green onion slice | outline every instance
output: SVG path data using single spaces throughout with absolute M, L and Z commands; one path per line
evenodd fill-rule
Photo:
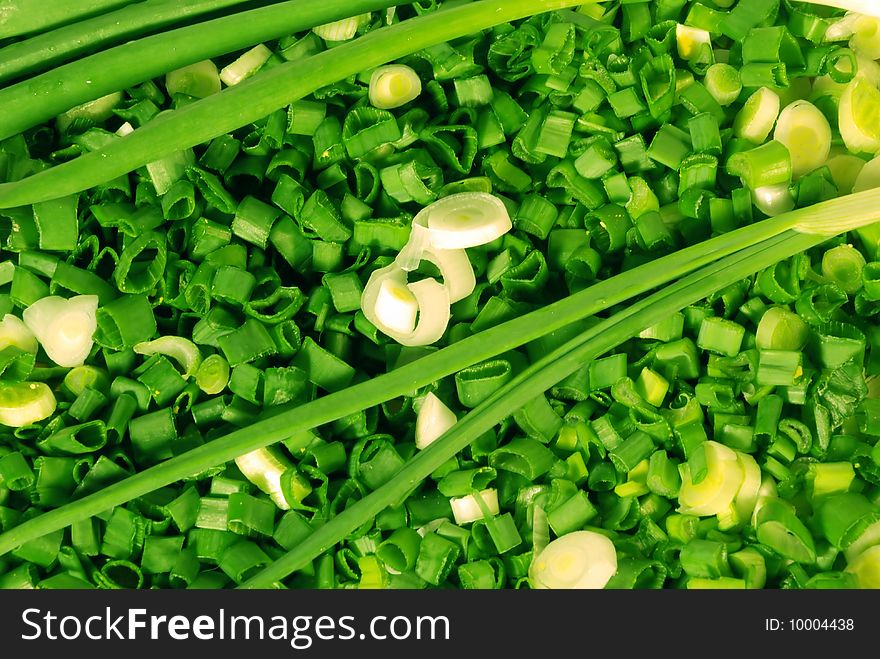
M 512 230 L 512 222 L 504 203 L 496 196 L 480 192 L 465 192 L 447 196 L 424 208 L 413 220 L 413 247 L 407 254 L 411 253 L 427 241 L 431 247 L 442 250 L 461 249 L 480 246 L 493 241 Z
M 313 32 L 323 39 L 330 41 L 344 41 L 352 39 L 356 34 L 358 29 L 364 24 L 369 22 L 371 16 L 370 12 L 360 15 L 336 21 L 322 25 L 313 28 Z
M 418 449 L 424 449 L 457 423 L 457 416 L 433 392 L 429 392 L 424 398 L 418 411 L 415 429 L 415 444 Z
M 144 355 L 162 354 L 176 360 L 183 370 L 183 377 L 188 378 L 196 373 L 202 362 L 202 355 L 197 346 L 190 340 L 177 336 L 164 336 L 151 341 L 139 343 L 133 346 L 134 352 Z
M 858 76 L 848 83 L 840 99 L 838 121 L 840 133 L 848 149 L 854 153 L 865 152 L 876 153 L 880 148 L 880 91 L 868 79 Z
M 700 482 L 693 482 L 689 464 L 681 465 L 682 477 L 682 485 L 679 493 L 680 513 L 698 516 L 709 516 L 724 513 L 733 502 L 744 481 L 743 467 L 738 459 L 736 451 L 715 441 L 707 441 L 703 443 L 707 473 Z
M 73 367 L 82 365 L 92 349 L 94 335 L 97 327 L 96 314 L 98 306 L 98 297 L 94 295 L 81 295 L 66 299 L 55 296 L 49 296 L 32 303 L 23 313 L 23 320 L 42 346 L 49 358 L 61 367 Z
M 268 494 L 277 507 L 283 510 L 289 510 L 291 506 L 285 497 L 282 477 L 293 465 L 276 449 L 270 447 L 258 449 L 243 455 L 235 459 L 236 465 L 245 477 L 263 492 Z
M 6 314 L 0 322 L 0 351 L 12 346 L 28 353 L 36 353 L 38 346 L 38 341 L 32 332 L 20 318 L 10 314 Z
M 11 427 L 22 427 L 39 422 L 51 416 L 55 411 L 57 403 L 53 391 L 43 382 L 0 382 L 0 424 Z
M 404 105 L 414 100 L 421 94 L 422 88 L 421 80 L 416 72 L 409 66 L 397 64 L 383 66 L 374 70 L 371 76 L 369 84 L 369 96 L 370 102 L 376 109 L 393 109 Z
M 576 531 L 565 535 L 549 543 L 535 558 L 529 570 L 529 581 L 534 589 L 602 589 L 617 571 L 617 554 L 613 543 L 607 536 L 591 531 Z
M 410 346 L 422 346 L 432 344 L 441 338 L 451 317 L 449 288 L 431 277 L 410 284 L 407 280 L 407 272 L 394 262 L 391 266 L 375 270 L 364 289 L 361 300 L 361 307 L 366 318 L 384 333 L 403 345 Z
M 804 100 L 797 100 L 785 107 L 778 117 L 773 139 L 780 142 L 787 147 L 790 153 L 793 177 L 798 178 L 822 165 L 827 159 L 830 152 L 832 136 L 830 125 L 824 114 L 813 104 Z
M 483 509 L 478 498 L 482 500 L 487 512 L 494 516 L 500 513 L 497 490 L 492 488 L 487 488 L 477 493 L 450 499 L 450 505 L 452 509 L 454 519 L 456 524 L 460 525 L 470 523 L 487 517 Z

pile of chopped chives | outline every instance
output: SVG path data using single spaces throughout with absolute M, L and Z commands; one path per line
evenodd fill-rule
M 430 0 L 385 10 L 390 3 L 362 1 L 345 12 L 337 2 L 296 20 L 296 33 L 245 46 L 245 35 L 212 60 L 177 62 L 175 68 L 70 109 L 89 90 L 70 90 L 58 119 L 9 113 L 0 155 L 0 416 L 0 588 L 223 588 L 243 585 L 333 588 L 824 588 L 879 587 L 880 409 L 875 380 L 880 373 L 880 234 L 867 222 L 823 229 L 827 236 L 794 237 L 794 222 L 761 240 L 733 242 L 762 220 L 876 187 L 880 137 L 870 120 L 880 108 L 873 18 L 798 2 L 742 0 L 730 7 L 687 0 L 591 4 L 543 14 L 575 2 L 518 0 L 507 5 L 511 16 L 537 15 L 491 27 L 496 0 L 456 7 Z M 466 253 L 477 285 L 451 306 L 447 331 L 431 345 L 402 346 L 371 324 L 360 305 L 371 273 L 391 265 L 411 239 L 413 217 L 438 200 L 459 193 L 491 194 L 503 203 L 514 230 Z M 267 93 L 272 68 L 309 69 L 313 60 L 347 71 L 357 47 L 433 17 L 450 38 L 291 99 L 268 115 L 192 147 L 185 132 L 202 108 L 230 106 Z M 205 460 L 182 480 L 155 479 L 153 488 L 89 517 L 66 507 L 191 453 L 208 456 L 235 430 L 253 427 L 331 394 L 354 410 L 226 462 Z M 559 328 L 519 330 L 492 357 L 439 373 L 442 351 L 603 283 L 651 262 L 671 268 Z M 434 382 L 400 386 L 377 405 L 359 405 L 358 391 L 431 355 Z M 630 307 L 627 300 L 690 272 L 674 255 L 706 245 L 704 265 L 722 236 L 732 236 L 723 261 Z M 624 335 L 577 365 L 553 370 L 542 358 L 586 345 L 598 323 L 617 323 Z M 401 471 L 442 453 L 450 427 L 463 448 L 402 490 Z M 171 135 L 163 125 L 180 129 L 160 159 L 140 147 L 120 156 L 128 136 Z M 12 77 L 28 71 L 50 32 L 6 46 L 23 58 Z M 71 34 L 79 15 L 76 3 L 44 25 L 16 28 Z M 51 510 L 59 521 L 49 533 L 15 535 Z M 548 389 L 511 406 L 511 382 L 523 391 L 551 377 Z M 408 281 L 443 279 L 437 266 L 423 259 Z M 135 171 L 107 178 L 95 163 L 106 159 Z M 313 551 L 307 539 L 320 530 L 334 541 L 330 551 Z M 28 105 L 14 84 L 0 93 Z M 72 193 L 51 200 L 52 181 Z M 471 432 L 488 413 L 492 430 Z M 214 10 L 237 3 L 204 2 Z

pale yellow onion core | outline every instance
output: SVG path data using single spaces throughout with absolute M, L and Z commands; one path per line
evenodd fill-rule
M 849 43 L 851 48 L 857 53 L 872 61 L 880 57 L 880 18 L 872 16 L 859 15 L 855 22 L 854 30 Z
M 453 411 L 442 402 L 433 392 L 429 392 L 424 398 L 418 411 L 415 429 L 415 444 L 417 449 L 424 449 L 439 438 L 447 431 L 454 426 L 457 421 L 457 417 Z
M 97 327 L 96 314 L 98 303 L 97 295 L 81 295 L 66 299 L 56 296 L 48 296 L 30 305 L 23 313 L 23 321 L 33 333 L 50 359 L 61 367 L 73 367 L 82 365 L 89 354 L 93 345 L 93 338 Z
M 441 338 L 446 329 L 451 315 L 449 294 L 447 288 L 432 278 L 421 280 L 411 284 L 407 283 L 407 274 L 396 263 L 377 270 L 372 274 L 365 287 L 361 299 L 361 308 L 366 318 L 381 331 L 402 345 L 411 346 L 423 346 L 432 344 Z M 381 319 L 383 314 L 377 307 L 383 282 L 388 279 L 405 286 L 415 298 L 418 305 L 418 321 L 411 332 L 400 332 L 389 326 Z
M 865 152 L 874 154 L 880 149 L 880 93 L 874 84 L 862 77 L 855 77 L 846 87 L 840 99 L 838 121 L 840 133 L 848 149 L 855 153 Z
M 778 117 L 773 138 L 788 148 L 791 159 L 793 177 L 797 178 L 814 170 L 824 164 L 830 153 L 832 134 L 830 125 L 820 110 L 810 102 L 803 100 L 797 100 L 784 108 Z
M 290 506 L 284 495 L 281 483 L 281 477 L 293 465 L 276 450 L 270 447 L 256 450 L 235 458 L 235 463 L 244 476 L 259 489 L 270 497 L 277 507 L 283 510 L 289 510 Z
M 57 404 L 53 391 L 43 382 L 0 382 L 0 425 L 11 427 L 21 427 L 33 424 L 50 417 L 55 411 Z
M 422 84 L 418 75 L 411 67 L 404 65 L 390 65 L 376 68 L 371 75 L 369 86 L 369 98 L 372 105 L 379 109 L 393 109 L 405 105 L 418 97 L 422 90 Z
M 15 316 L 7 313 L 0 322 L 0 351 L 12 346 L 26 352 L 35 353 L 39 346 L 37 339 L 31 331 L 22 320 Z
M 715 441 L 706 441 L 704 445 L 707 469 L 707 475 L 698 483 L 692 483 L 689 465 L 685 463 L 681 465 L 682 484 L 679 494 L 680 513 L 698 516 L 710 516 L 726 512 L 732 503 L 744 480 L 743 469 L 734 450 Z
M 711 45 L 711 37 L 709 32 L 703 29 L 679 24 L 676 25 L 676 36 L 677 50 L 680 57 L 685 60 L 690 60 L 699 56 L 704 45 Z
M 493 516 L 500 513 L 497 490 L 489 488 L 474 494 L 450 499 L 450 505 L 452 509 L 454 519 L 456 524 L 460 525 L 473 522 L 484 518 L 484 514 L 476 497 L 480 497 L 488 510 Z
M 408 287 L 406 282 L 395 278 L 386 278 L 381 283 L 376 304 L 376 315 L 383 325 L 398 333 L 405 334 L 411 333 L 415 328 L 418 315 L 418 302 Z
M 617 554 L 613 543 L 607 536 L 591 531 L 576 531 L 562 536 L 552 541 L 534 558 L 529 571 L 529 578 L 531 586 L 536 589 L 603 589 L 617 570 Z
M 228 86 L 233 86 L 241 82 L 252 75 L 262 67 L 269 59 L 272 55 L 272 51 L 263 44 L 258 44 L 221 70 L 219 76 L 220 80 Z

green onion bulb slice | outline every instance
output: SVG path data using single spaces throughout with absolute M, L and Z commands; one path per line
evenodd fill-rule
M 711 52 L 711 37 L 709 32 L 703 29 L 688 26 L 681 24 L 676 24 L 676 41 L 678 54 L 684 60 L 689 61 L 697 59 L 706 52 Z
M 875 16 L 857 15 L 853 28 L 852 36 L 849 43 L 851 48 L 857 53 L 871 60 L 875 60 L 880 57 L 880 18 Z
M 529 579 L 533 589 L 603 589 L 617 570 L 617 554 L 613 543 L 607 536 L 591 531 L 576 531 L 560 537 L 549 543 L 534 559 L 529 571 Z
M 448 291 L 450 303 L 456 302 L 468 296 L 475 289 L 476 281 L 472 266 L 464 249 L 437 249 L 430 245 L 427 230 L 420 226 L 414 225 L 411 239 L 398 255 L 395 264 L 401 269 L 408 272 L 416 270 L 423 259 L 436 266 Z
M 372 72 L 369 84 L 369 98 L 372 105 L 379 109 L 393 109 L 405 105 L 418 97 L 422 90 L 422 84 L 418 75 L 411 67 L 397 64 L 379 67 Z
M 425 208 L 413 219 L 413 224 L 427 228 L 432 246 L 438 249 L 461 249 L 480 246 L 496 240 L 511 230 L 512 222 L 504 203 L 496 196 L 480 192 L 465 192 L 446 196 Z
M 832 137 L 831 128 L 826 118 L 816 106 L 806 100 L 797 100 L 785 107 L 778 117 L 773 138 L 787 147 L 791 156 L 792 175 L 797 178 L 821 166 L 829 156 Z
M 21 319 L 11 314 L 6 314 L 0 322 L 0 351 L 11 346 L 27 352 L 36 353 L 38 346 L 38 342 L 34 335 Z
M 840 133 L 848 149 L 855 153 L 863 152 L 876 153 L 880 148 L 880 90 L 862 76 L 858 76 L 848 83 L 840 99 L 838 120 Z
M 90 353 L 93 343 L 93 337 L 97 326 L 96 315 L 98 304 L 98 297 L 94 295 L 81 295 L 66 299 L 55 296 L 49 296 L 41 299 L 29 306 L 23 313 L 23 322 L 33 333 L 50 359 L 61 367 L 73 367 L 82 365 Z
M 855 31 L 857 22 L 862 15 L 854 12 L 848 12 L 848 13 L 829 25 L 826 30 L 823 39 L 827 42 L 844 40 L 850 37 Z
M 235 463 L 244 476 L 253 484 L 263 492 L 268 494 L 277 507 L 283 510 L 287 510 L 291 508 L 284 494 L 282 484 L 282 475 L 292 467 L 291 463 L 276 450 L 270 447 L 256 450 L 235 458 Z
M 166 89 L 170 95 L 181 93 L 197 98 L 203 98 L 220 92 L 222 86 L 217 66 L 209 59 L 171 71 L 166 74 Z
M 768 475 L 763 475 L 752 514 L 750 522 L 753 527 L 757 525 L 757 516 L 764 503 L 778 497 L 778 493 L 775 481 Z
M 205 393 L 212 395 L 217 394 L 223 391 L 228 383 L 230 375 L 230 368 L 228 363 L 225 358 L 218 354 L 213 354 L 204 359 L 196 371 L 195 377 L 197 386 Z
M 800 316 L 782 307 L 770 307 L 761 317 L 756 332 L 756 346 L 763 350 L 780 350 L 797 351 L 802 349 L 806 344 L 809 337 L 809 328 Z
M 233 86 L 238 84 L 258 71 L 272 56 L 272 51 L 263 44 L 258 44 L 221 70 L 219 74 L 219 79 L 228 86 Z
M 866 163 L 860 168 L 852 186 L 852 192 L 860 192 L 880 187 L 880 157 L 876 157 Z
M 452 509 L 454 519 L 456 524 L 460 525 L 473 522 L 484 518 L 484 513 L 476 497 L 480 497 L 489 513 L 496 516 L 500 511 L 497 490 L 492 488 L 488 488 L 474 494 L 464 496 L 450 499 L 450 505 Z
M 773 217 L 794 210 L 795 206 L 795 201 L 791 194 L 788 184 L 777 184 L 755 188 L 752 192 L 753 202 L 756 208 L 768 216 Z
M 45 419 L 53 414 L 57 405 L 55 397 L 52 391 L 44 382 L 0 382 L 0 424 L 11 427 L 21 427 L 35 423 Z
M 353 38 L 356 34 L 361 25 L 368 23 L 371 16 L 370 12 L 360 15 L 336 21 L 315 27 L 312 31 L 321 38 L 330 41 L 345 41 Z
M 739 522 L 749 521 L 757 502 L 762 481 L 762 473 L 756 461 L 752 456 L 735 450 L 744 477 L 741 485 L 735 496 L 733 504 Z
M 185 378 L 195 375 L 202 362 L 202 355 L 197 346 L 190 340 L 177 336 L 164 336 L 151 341 L 139 343 L 133 346 L 134 352 L 144 355 L 162 354 L 176 360 L 181 367 Z
M 733 502 L 744 481 L 744 471 L 735 451 L 715 441 L 707 441 L 704 445 L 708 472 L 702 481 L 696 484 L 692 482 L 688 463 L 682 464 L 682 484 L 679 494 L 680 513 L 698 516 L 710 516 L 725 512 Z
M 849 562 L 845 571 L 855 574 L 860 589 L 876 589 L 880 588 L 880 546 L 874 546 L 867 549 Z
M 781 102 L 778 94 L 767 87 L 761 87 L 749 97 L 735 118 L 733 128 L 736 136 L 750 141 L 756 144 L 762 144 L 767 138 L 778 116 Z
M 829 169 L 832 179 L 840 194 L 845 195 L 854 191 L 854 186 L 860 174 L 866 163 L 862 158 L 847 153 L 834 155 L 826 161 L 825 166 Z
M 797 0 L 798 2 L 822 5 L 837 8 L 868 15 L 880 17 L 880 7 L 875 0 Z
M 450 296 L 447 287 L 431 277 L 410 284 L 407 280 L 407 272 L 395 263 L 373 272 L 365 287 L 361 299 L 361 309 L 368 320 L 385 334 L 404 346 L 423 346 L 432 344 L 441 338 L 447 327 L 450 317 Z
M 415 443 L 417 449 L 424 449 L 441 436 L 457 422 L 457 418 L 454 412 L 450 409 L 433 393 L 429 392 L 424 398 L 418 411 L 415 429 Z

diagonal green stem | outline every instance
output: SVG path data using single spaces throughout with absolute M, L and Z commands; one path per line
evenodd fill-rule
M 112 10 L 131 3 L 136 0 L 0 0 L 0 39 L 11 37 L 43 30 L 88 16 Z
M 827 238 L 788 231 L 764 244 L 751 247 L 694 273 L 673 286 L 655 294 L 602 322 L 535 363 L 477 407 L 443 436 L 409 461 L 393 479 L 339 514 L 308 537 L 293 550 L 243 584 L 244 588 L 268 587 L 309 563 L 387 507 L 399 503 L 421 482 L 480 435 L 490 430 L 515 410 L 542 393 L 589 361 L 614 348 L 649 326 L 728 285 L 775 263 L 823 242 Z
M 39 70 L 46 70 L 52 66 L 84 53 L 93 52 L 99 47 L 117 43 L 201 16 L 247 3 L 254 4 L 249 0 L 144 0 L 117 10 L 55 29 L 24 40 L 13 43 L 0 49 L 0 82 Z
M 0 207 L 9 208 L 74 194 L 108 181 L 175 152 L 198 145 L 260 119 L 329 84 L 436 44 L 530 15 L 583 4 L 583 0 L 479 0 L 457 8 L 436 12 L 371 32 L 363 37 L 303 60 L 282 64 L 212 96 L 163 115 L 125 137 L 114 141 L 102 148 L 19 181 L 0 185 Z M 291 15 L 302 21 L 299 30 L 340 17 L 361 13 L 368 9 L 393 5 L 392 1 L 346 0 L 299 0 Z M 46 115 L 42 104 L 61 95 L 56 87 L 28 81 L 38 102 L 13 96 L 14 106 L 0 90 L 0 139 L 22 130 L 20 123 L 13 127 L 3 119 L 25 121 L 19 115 L 33 113 Z M 75 84 L 91 79 L 93 85 L 108 75 L 108 71 L 90 68 L 91 74 Z M 127 75 L 114 59 L 106 65 L 117 77 Z M 244 31 L 248 22 L 235 21 L 234 29 Z M 164 47 L 181 47 L 177 41 Z M 162 74 L 173 66 L 157 70 Z M 135 58 L 144 54 L 135 50 Z M 122 88 L 114 84 L 110 91 Z

